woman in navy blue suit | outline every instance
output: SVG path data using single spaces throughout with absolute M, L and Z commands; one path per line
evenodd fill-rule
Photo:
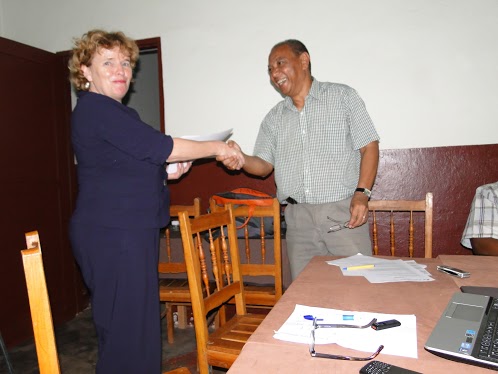
M 181 163 L 174 174 L 168 175 L 165 169 L 165 162 L 191 161 L 198 158 L 215 156 L 220 161 L 235 160 L 241 168 L 243 159 L 238 151 L 221 142 L 198 142 L 170 137 L 141 122 L 138 112 L 120 103 L 128 91 L 139 52 L 135 42 L 120 32 L 109 33 L 101 30 L 92 30 L 76 40 L 72 58 L 69 64 L 71 80 L 78 93 L 78 101 L 71 118 L 72 142 L 77 161 L 79 190 L 76 208 L 70 221 L 70 235 L 73 251 L 91 295 L 92 310 L 99 343 L 99 354 L 96 373 L 156 374 L 161 372 L 160 307 L 158 293 L 158 265 L 159 228 L 166 226 L 169 220 L 169 196 L 166 179 L 178 178 L 190 168 L 191 162 Z

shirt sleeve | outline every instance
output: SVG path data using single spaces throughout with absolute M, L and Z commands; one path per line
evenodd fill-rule
M 275 124 L 276 124 L 277 118 L 281 118 L 281 105 L 277 105 L 266 115 L 260 127 L 256 141 L 253 155 L 259 157 L 270 164 L 275 165 L 275 158 L 277 139 Z
M 470 238 L 491 238 L 498 239 L 498 183 L 478 187 L 473 201 L 471 207 L 467 222 L 462 236 L 461 243 L 464 247 L 471 248 Z
M 125 106 L 106 97 L 101 97 L 101 109 L 93 111 L 99 124 L 97 130 L 102 139 L 103 139 L 125 153 L 137 159 L 157 164 L 163 164 L 172 152 L 173 144 L 173 139 L 148 125 L 141 120 L 137 112 L 133 109 Z M 111 101 L 111 106 L 107 101 Z
M 378 141 L 380 138 L 368 113 L 364 102 L 355 89 L 348 87 L 347 94 L 345 100 L 346 105 L 349 111 L 351 127 L 350 130 L 354 149 L 359 149 L 374 141 Z

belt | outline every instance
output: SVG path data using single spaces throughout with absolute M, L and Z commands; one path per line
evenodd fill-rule
M 288 197 L 286 200 L 288 204 L 294 205 L 299 203 L 294 199 L 292 197 Z

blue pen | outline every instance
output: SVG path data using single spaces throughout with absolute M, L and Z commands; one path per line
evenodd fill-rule
M 309 320 L 314 320 L 315 318 L 314 316 L 310 315 L 304 315 L 304 317 L 303 315 L 304 319 Z M 323 319 L 320 319 L 316 318 L 316 321 L 323 321 Z
M 342 319 L 345 320 L 354 320 L 354 315 L 342 315 Z M 309 320 L 313 320 L 315 317 L 311 315 L 303 315 L 304 319 Z M 316 318 L 317 321 L 323 321 L 323 319 L 320 319 Z

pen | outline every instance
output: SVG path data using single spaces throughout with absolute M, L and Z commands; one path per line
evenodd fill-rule
M 373 268 L 376 266 L 372 264 L 368 264 L 370 265 L 359 265 L 355 266 L 343 267 L 343 270 L 351 270 L 368 269 Z
M 354 315 L 342 315 L 342 319 L 345 320 L 354 320 Z M 314 320 L 315 318 L 314 316 L 310 315 L 303 315 L 304 319 L 309 320 Z M 316 318 L 316 321 L 323 321 L 323 319 Z
M 316 321 L 323 321 L 323 319 L 319 319 L 315 317 L 311 315 L 304 315 L 304 317 L 303 315 L 304 319 L 309 320 L 314 320 L 316 318 Z

